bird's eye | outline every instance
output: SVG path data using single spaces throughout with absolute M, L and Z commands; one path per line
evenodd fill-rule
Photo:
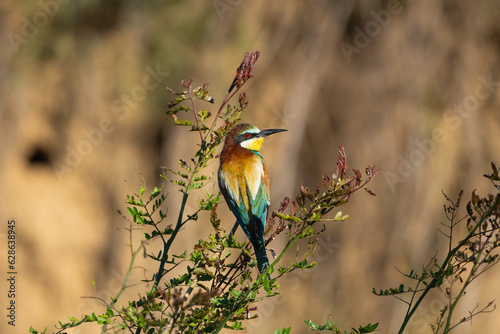
M 244 136 L 245 138 L 249 138 L 250 137 L 250 133 L 245 133 Z

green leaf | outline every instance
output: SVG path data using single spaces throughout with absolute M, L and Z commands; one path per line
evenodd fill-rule
M 240 292 L 233 289 L 228 292 L 235 297 L 239 297 L 241 293 Z
M 272 293 L 269 280 L 269 275 L 268 277 L 266 273 L 263 278 L 263 283 L 264 289 L 268 294 L 269 296 Z
M 275 334 L 289 334 L 291 331 L 291 327 L 287 327 L 289 328 L 278 329 L 273 333 Z
M 151 194 L 151 198 L 150 196 L 151 199 L 156 197 L 160 194 L 161 190 L 162 189 L 158 189 L 157 187 L 155 187 Z
M 294 268 L 303 269 L 307 268 L 311 268 L 313 267 L 315 263 L 310 266 L 307 265 L 307 259 L 302 260 L 304 261 L 297 262 L 291 261 L 291 263 Z
M 369 324 L 363 327 L 364 326 L 359 326 L 358 330 L 352 329 L 357 333 L 362 334 L 367 333 L 371 333 L 375 331 L 379 324 L 380 323 L 376 323 L 372 325 L 370 322 Z
M 303 221 L 299 218 L 294 216 L 286 215 L 276 212 L 272 213 L 279 218 L 287 221 L 294 222 L 300 222 Z
M 207 180 L 208 179 L 206 175 L 201 175 L 199 176 L 194 178 L 194 182 L 195 181 Z
M 197 113 L 200 118 L 201 122 L 202 122 L 207 119 L 207 118 L 211 116 L 211 113 L 206 110 L 201 110 Z
M 127 209 L 128 213 L 132 216 L 134 216 L 134 214 L 133 210 L 129 207 L 127 207 Z
M 197 183 L 192 183 L 191 188 L 194 189 L 198 189 L 202 187 L 203 187 L 204 183 L 203 182 L 199 182 Z
M 313 330 L 317 330 L 321 327 L 319 325 L 315 323 L 311 320 L 304 320 L 306 325 L 311 329 Z
M 177 125 L 186 126 L 193 126 L 194 124 L 189 120 L 183 120 L 179 119 L 174 115 L 172 115 L 172 117 L 176 123 Z

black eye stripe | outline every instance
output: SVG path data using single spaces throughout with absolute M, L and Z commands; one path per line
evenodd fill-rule
M 256 137 L 257 134 L 250 132 L 245 132 L 238 135 L 233 138 L 234 143 L 238 144 L 246 140 L 252 139 L 252 138 Z

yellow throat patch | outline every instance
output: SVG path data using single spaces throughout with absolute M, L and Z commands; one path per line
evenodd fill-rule
M 245 141 L 241 142 L 241 146 L 250 150 L 255 151 L 259 151 L 263 143 L 264 139 L 265 138 L 259 137 L 261 138 L 255 138 Z

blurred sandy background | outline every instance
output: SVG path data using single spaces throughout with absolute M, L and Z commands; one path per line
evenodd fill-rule
M 350 166 L 364 170 L 367 165 L 375 165 L 383 170 L 370 186 L 380 195 L 374 198 L 360 191 L 343 210 L 352 217 L 344 223 L 335 225 L 322 237 L 317 257 L 320 269 L 282 281 L 283 297 L 259 306 L 259 319 L 247 324 L 247 333 L 272 333 L 277 328 L 292 326 L 292 333 L 307 333 L 303 319 L 324 323 L 326 316 L 346 329 L 380 321 L 380 333 L 393 333 L 404 317 L 404 304 L 394 299 L 372 296 L 371 287 L 390 288 L 404 281 L 394 267 L 405 270 L 425 265 L 438 248 L 444 250 L 447 242 L 436 230 L 443 219 L 441 188 L 453 198 L 462 187 L 467 200 L 473 188 L 483 195 L 493 190 L 481 175 L 490 170 L 489 161 L 500 163 L 500 2 L 492 0 L 468 1 L 434 0 L 410 1 L 245 1 L 241 0 L 187 1 L 83 1 L 49 0 L 22 2 L 5 0 L 0 3 L 0 173 L 1 265 L 2 275 L 7 272 L 5 244 L 8 218 L 17 220 L 18 274 L 16 328 L 7 325 L 6 276 L 2 276 L 0 333 L 27 333 L 29 326 L 52 329 L 55 322 L 98 309 L 97 304 L 81 297 L 95 294 L 91 281 L 95 280 L 99 297 L 116 293 L 129 261 L 127 223 L 116 212 L 125 212 L 125 195 L 140 188 L 142 173 L 150 190 L 161 183 L 159 165 L 176 167 L 176 159 L 192 155 L 198 135 L 173 126 L 164 108 L 171 97 L 164 87 L 179 89 L 179 80 L 193 78 L 197 86 L 206 82 L 218 103 L 222 99 L 246 50 L 262 52 L 246 90 L 250 103 L 242 119 L 263 128 L 285 127 L 290 131 L 269 139 L 261 151 L 271 169 L 273 208 L 285 196 L 293 196 L 301 184 L 313 187 L 320 181 L 320 175 L 334 171 L 338 145 L 344 144 Z M 465 316 L 477 304 L 500 298 L 499 267 L 476 282 L 456 315 Z M 407 333 L 430 333 L 427 323 L 433 323 L 442 298 L 434 294 L 422 308 Z M 497 310 L 457 329 L 458 333 L 495 333 L 500 324 Z M 184 245 L 177 244 L 179 251 L 206 235 L 212 228 L 201 220 L 192 226 Z M 169 190 L 170 217 L 175 217 L 181 193 Z M 233 219 L 226 208 L 219 210 L 228 229 Z M 152 271 L 137 270 L 133 278 L 151 277 Z M 78 333 L 98 333 L 96 327 L 83 327 Z

